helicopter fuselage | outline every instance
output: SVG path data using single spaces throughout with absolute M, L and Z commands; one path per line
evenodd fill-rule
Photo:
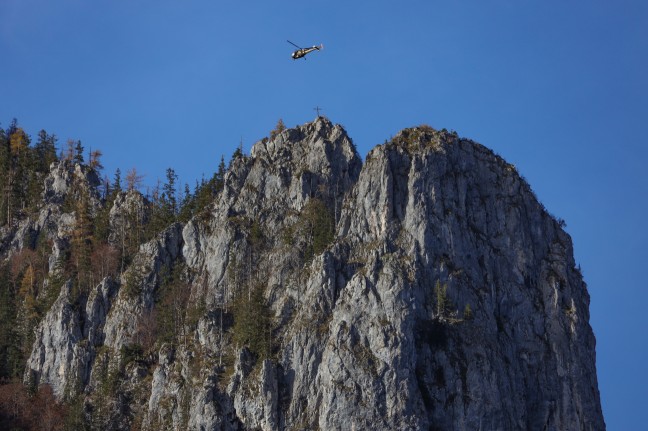
M 292 57 L 294 60 L 305 57 L 307 54 L 316 50 L 320 50 L 322 47 L 321 45 L 319 46 L 313 46 L 309 48 L 301 48 L 297 50 L 292 53 Z

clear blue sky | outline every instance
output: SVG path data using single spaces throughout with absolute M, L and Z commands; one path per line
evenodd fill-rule
M 591 321 L 597 340 L 598 377 L 606 422 L 611 430 L 645 430 L 644 416 L 648 397 L 647 252 L 648 158 L 648 2 L 624 0 L 324 1 L 277 1 L 0 0 L 0 121 L 5 128 L 14 116 L 33 138 L 41 128 L 57 135 L 62 145 L 67 139 L 80 139 L 86 148 L 102 149 L 107 175 L 134 167 L 152 184 L 171 166 L 192 187 L 196 179 L 213 173 L 222 154 L 227 160 L 241 140 L 246 151 L 273 128 L 280 117 L 289 127 L 315 119 L 314 107 L 319 105 L 330 119 L 345 126 L 362 156 L 403 128 L 424 123 L 439 129 L 447 128 L 490 147 L 519 168 L 550 212 L 565 220 L 591 295 Z M 324 51 L 309 55 L 307 60 L 293 61 L 287 38 L 301 45 L 325 44 Z

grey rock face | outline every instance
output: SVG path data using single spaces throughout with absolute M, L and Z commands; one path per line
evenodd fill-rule
M 183 231 L 184 243 L 183 254 L 189 267 L 195 271 L 204 272 L 213 288 L 207 292 L 207 304 L 222 302 L 227 282 L 226 271 L 234 256 L 238 264 L 245 263 L 245 254 L 251 251 L 241 236 L 248 235 L 253 223 L 257 222 L 265 233 L 266 249 L 281 255 L 263 259 L 263 264 L 275 266 L 278 262 L 289 257 L 279 246 L 282 242 L 281 234 L 287 226 L 294 224 L 298 214 L 309 198 L 315 197 L 325 202 L 335 215 L 339 216 L 345 192 L 356 182 L 361 166 L 361 161 L 350 139 L 339 125 L 334 125 L 326 120 L 320 120 L 295 129 L 285 130 L 270 141 L 263 140 L 253 146 L 250 158 L 236 160 L 225 178 L 224 190 L 207 220 L 194 219 L 187 224 Z M 272 283 L 283 284 L 282 274 L 272 273 Z
M 405 130 L 390 144 L 376 148 L 369 155 L 358 183 L 347 199 L 338 234 L 352 243 L 357 255 L 365 255 L 366 274 L 348 283 L 332 316 L 345 309 L 344 323 L 349 332 L 346 351 L 353 351 L 353 342 L 365 347 L 380 380 L 353 379 L 361 387 L 351 393 L 373 407 L 382 403 L 366 394 L 396 394 L 394 399 L 385 403 L 383 412 L 371 415 L 372 409 L 353 411 L 361 425 L 376 424 L 395 408 L 406 422 L 384 425 L 403 427 L 414 418 L 411 428 L 475 429 L 604 429 L 595 375 L 594 338 L 588 323 L 589 297 L 579 272 L 575 268 L 570 238 L 537 201 L 527 185 L 510 165 L 479 144 L 424 129 Z M 347 397 L 342 406 L 334 388 L 328 398 L 338 401 L 319 418 L 330 428 L 342 427 L 342 419 L 353 407 L 354 397 Z M 440 314 L 434 287 L 437 281 L 447 286 L 448 308 Z M 331 359 L 335 376 L 352 357 L 338 354 Z M 380 382 L 381 387 L 393 382 L 396 386 L 377 391 L 369 384 Z M 461 310 L 469 304 L 473 317 L 467 320 Z M 336 350 L 345 352 L 343 340 Z M 369 243 L 375 251 L 366 256 Z
M 119 281 L 105 280 L 90 293 L 82 310 L 72 308 L 65 288 L 39 327 L 27 370 L 61 394 L 75 378 L 90 399 L 99 384 L 97 351 L 107 352 L 108 369 L 121 370 L 125 397 L 113 427 L 126 429 L 135 423 L 145 429 L 235 430 L 239 429 L 290 430 L 312 429 L 343 430 L 495 429 L 604 430 L 595 369 L 595 340 L 589 325 L 589 297 L 580 272 L 575 267 L 571 239 L 541 205 L 514 167 L 477 143 L 423 126 L 404 130 L 390 142 L 372 149 L 363 165 L 344 129 L 321 117 L 315 121 L 256 143 L 250 155 L 233 161 L 216 202 L 183 226 L 175 223 L 153 240 L 142 245 Z M 137 344 L 137 331 L 147 313 L 158 311 L 162 274 L 174 265 L 182 268 L 189 299 L 180 311 L 182 336 L 173 343 L 155 344 L 152 352 L 126 365 L 123 348 Z M 260 310 L 265 351 L 241 342 L 236 333 L 256 288 L 263 292 L 265 314 Z M 111 215 L 113 232 L 125 227 L 124 210 Z M 51 231 L 62 223 L 57 217 Z
M 111 308 L 103 330 L 106 345 L 111 347 L 114 351 L 118 351 L 126 344 L 131 342 L 141 318 L 146 311 L 150 310 L 155 300 L 154 296 L 155 290 L 160 282 L 159 278 L 163 268 L 168 268 L 179 255 L 182 244 L 180 234 L 181 225 L 175 223 L 151 241 L 142 245 L 132 264 L 124 273 L 121 278 L 121 287 L 115 302 Z
M 55 395 L 61 397 L 74 393 L 89 384 L 96 348 L 104 344 L 103 327 L 105 323 L 107 312 L 110 308 L 115 294 L 117 285 L 107 277 L 90 293 L 84 310 L 79 310 L 79 304 L 75 304 L 71 297 L 72 281 L 66 282 L 61 289 L 61 293 L 35 331 L 35 340 L 32 351 L 27 363 L 26 379 L 36 379 L 36 382 L 49 383 L 52 387 Z
M 65 393 L 68 382 L 73 382 L 77 379 L 82 378 L 81 374 L 87 371 L 87 357 L 84 347 L 79 343 L 82 338 L 82 330 L 78 315 L 73 308 L 70 302 L 70 291 L 72 287 L 71 283 L 67 283 L 61 288 L 61 293 L 46 317 L 36 330 L 36 339 L 35 346 L 27 363 L 28 372 L 26 378 L 35 378 L 37 382 L 46 382 L 51 385 L 55 395 L 62 397 Z
M 100 183 L 99 179 L 95 171 L 83 165 L 66 160 L 61 160 L 60 162 L 52 164 L 50 174 L 45 179 L 43 195 L 43 202 L 50 204 L 62 204 L 69 195 L 74 199 L 78 199 L 82 188 L 89 192 L 92 199 L 96 202 L 98 198 L 97 188 Z
M 145 199 L 139 191 L 131 190 L 130 191 L 118 193 L 109 214 L 109 220 L 110 234 L 107 242 L 116 246 L 122 246 L 128 233 L 133 230 L 145 225 L 149 217 L 149 208 Z

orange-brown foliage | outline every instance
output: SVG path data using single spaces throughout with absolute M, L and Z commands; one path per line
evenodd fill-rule
M 56 400 L 49 385 L 41 385 L 36 393 L 31 395 L 23 384 L 17 381 L 0 383 L 0 429 L 18 429 L 52 431 L 63 430 L 66 413 L 66 409 L 64 405 Z

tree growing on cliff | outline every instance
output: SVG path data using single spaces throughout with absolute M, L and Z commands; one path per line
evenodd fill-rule
M 56 160 L 56 136 L 47 134 L 43 129 L 39 132 L 37 144 L 32 147 L 30 137 L 18 124 L 15 118 L 6 130 L 0 128 L 0 225 L 11 223 L 17 216 L 22 217 L 28 212 L 34 210 L 40 203 L 43 186 L 43 179 L 48 172 L 50 164 Z
M 441 284 L 438 279 L 435 284 L 436 308 L 436 313 L 438 318 L 446 318 L 446 310 L 448 305 L 447 290 L 447 284 Z
M 75 214 L 75 221 L 72 233 L 71 243 L 72 259 L 75 268 L 77 279 L 76 287 L 79 293 L 88 291 L 91 285 L 95 283 L 95 275 L 92 270 L 91 259 L 94 246 L 94 226 L 93 219 L 90 208 L 89 198 L 86 192 L 82 191 L 79 198 L 76 203 Z
M 469 303 L 467 304 L 466 304 L 464 309 L 463 316 L 464 320 L 471 320 L 473 317 L 473 312 L 471 307 Z
M 240 291 L 235 300 L 233 308 L 234 324 L 232 329 L 234 342 L 240 347 L 246 346 L 259 359 L 264 359 L 270 356 L 272 348 L 272 318 L 263 293 L 263 285 L 259 282 L 248 292 Z
M 151 197 L 152 201 L 151 212 L 151 218 L 146 230 L 146 238 L 152 238 L 154 235 L 163 230 L 176 221 L 179 213 L 176 184 L 178 180 L 178 177 L 172 168 L 168 168 L 166 172 L 166 182 L 160 187 L 160 180 L 155 187 Z
M 157 292 L 154 316 L 156 320 L 155 324 L 156 328 L 158 341 L 162 343 L 180 344 L 185 342 L 187 335 L 186 331 L 187 305 L 190 297 L 191 285 L 184 280 L 183 275 L 184 266 L 180 265 L 175 265 L 174 267 L 165 271 L 161 276 L 162 280 L 160 287 Z
M 277 123 L 275 127 L 270 133 L 270 138 L 271 140 L 275 139 L 276 136 L 286 129 L 286 127 L 282 119 L 280 118 L 277 122 Z
M 325 250 L 334 238 L 334 220 L 332 212 L 321 199 L 315 198 L 311 198 L 304 206 L 300 215 L 299 228 L 300 232 L 306 239 L 307 245 L 305 253 L 305 260 L 307 261 Z
M 82 145 L 80 140 L 77 140 L 74 145 L 74 154 L 73 159 L 74 163 L 78 163 L 80 164 L 84 163 L 84 159 L 83 154 L 84 148 Z
M 50 164 L 57 161 L 56 146 L 57 139 L 55 135 L 48 134 L 45 130 L 41 130 L 38 135 L 38 140 L 34 149 L 37 157 L 37 166 L 39 171 L 45 174 L 49 171 Z

